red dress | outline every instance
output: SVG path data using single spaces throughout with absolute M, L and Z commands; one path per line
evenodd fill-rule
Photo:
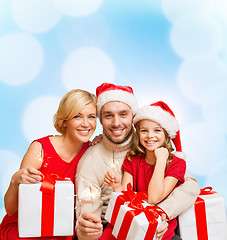
M 39 170 L 44 174 L 50 173 L 59 172 L 65 177 L 67 177 L 71 179 L 74 184 L 75 182 L 75 176 L 78 162 L 86 150 L 89 146 L 89 143 L 84 143 L 79 153 L 70 162 L 66 162 L 58 155 L 50 141 L 49 137 L 52 137 L 48 136 L 34 141 L 41 142 L 44 156 L 43 161 L 41 168 Z M 16 240 L 20 239 L 18 233 L 18 218 L 17 214 L 10 216 L 7 213 L 0 226 L 0 240 Z M 22 238 L 28 240 L 37 239 L 60 240 L 71 240 L 73 236 L 67 236 L 65 237 L 52 237 L 40 238 L 42 237 L 34 238 Z
M 147 191 L 150 180 L 153 174 L 154 168 L 154 166 L 147 163 L 144 156 L 140 157 L 141 156 L 133 156 L 132 158 L 131 156 L 131 161 L 126 158 L 122 166 L 122 169 L 132 175 L 133 179 L 133 190 L 136 192 Z M 177 178 L 178 180 L 176 187 L 181 184 L 184 183 L 184 177 L 186 169 L 186 163 L 184 160 L 177 157 L 173 155 L 173 160 L 169 163 L 167 168 L 165 172 L 165 177 L 170 176 Z M 177 219 L 175 218 L 168 222 L 168 228 L 167 232 L 163 236 L 162 240 L 171 240 L 175 233 L 174 231 L 177 226 Z M 99 238 L 102 240 L 107 239 L 105 240 L 115 239 L 112 235 L 112 225 L 108 224 L 103 234 L 102 238 Z

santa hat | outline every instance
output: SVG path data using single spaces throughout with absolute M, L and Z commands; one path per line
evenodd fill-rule
M 176 151 L 174 154 L 175 155 L 181 158 L 185 159 L 185 155 L 182 151 L 180 135 L 179 129 L 179 125 L 176 119 L 174 114 L 167 104 L 161 101 L 152 104 L 148 106 L 145 106 L 138 110 L 134 119 L 134 125 L 141 120 L 148 119 L 148 120 L 152 120 L 156 122 L 164 129 L 165 129 L 173 143 L 174 143 Z
M 126 104 L 131 108 L 133 115 L 135 115 L 137 107 L 137 103 L 132 88 L 128 86 L 115 85 L 110 83 L 104 83 L 102 84 L 96 88 L 97 104 L 97 113 L 99 117 L 101 109 L 103 106 L 103 105 L 109 102 L 113 101 L 117 101 L 122 102 Z

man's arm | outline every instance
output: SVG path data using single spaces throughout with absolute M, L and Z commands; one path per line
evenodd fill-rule
M 79 162 L 77 169 L 76 177 L 75 181 L 77 199 L 76 204 L 76 215 L 77 217 L 76 232 L 79 240 L 94 240 L 99 239 L 102 233 L 101 215 L 101 211 L 103 203 L 100 197 L 101 190 L 99 186 L 100 185 L 99 178 L 99 173 L 97 176 L 97 164 L 94 164 L 94 159 L 98 159 L 93 156 L 93 152 L 88 149 Z M 98 194 L 93 198 L 89 198 L 91 192 L 95 192 Z
M 195 201 L 198 196 L 200 191 L 198 183 L 196 179 L 191 176 L 187 170 L 186 169 L 185 178 L 185 183 L 184 183 L 180 185 L 176 188 L 173 191 L 167 198 L 167 199 L 158 204 L 159 208 L 160 207 L 166 212 L 170 219 L 172 219 L 178 216 L 187 210 Z
M 103 226 L 101 222 L 101 218 L 96 215 L 92 213 L 82 213 L 82 214 L 79 218 L 76 225 L 76 230 L 77 236 L 79 240 L 95 240 L 99 239 L 102 234 L 103 228 Z

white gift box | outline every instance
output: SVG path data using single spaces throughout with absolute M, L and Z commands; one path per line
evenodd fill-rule
M 181 238 L 185 240 L 198 240 L 202 239 L 213 240 L 227 240 L 227 227 L 226 214 L 225 203 L 224 199 L 220 194 L 216 193 L 212 193 L 205 195 L 200 195 L 197 199 L 194 205 L 187 210 L 187 211 L 180 215 L 178 219 L 179 223 L 179 229 Z M 196 215 L 201 218 L 196 220 Z M 194 206 L 199 203 L 201 205 Z M 198 207 L 200 208 L 198 211 Z
M 122 223 L 124 218 L 127 211 L 131 210 L 135 210 L 134 208 L 128 207 L 129 201 L 127 201 L 120 206 L 119 210 L 118 212 L 118 208 L 117 208 L 117 212 L 113 213 L 116 209 L 114 209 L 116 201 L 119 196 L 123 196 L 123 194 L 119 192 L 113 192 L 111 195 L 105 217 L 106 220 L 113 225 L 113 229 L 112 233 L 117 239 L 121 227 L 125 228 L 127 226 L 122 226 Z M 128 230 L 128 231 L 127 235 L 125 239 L 128 240 L 137 240 L 144 239 L 146 235 L 148 227 L 149 227 L 149 223 L 146 216 L 144 212 L 141 212 L 140 214 L 134 217 Z M 157 221 L 157 225 L 156 229 L 163 224 L 163 220 L 162 222 L 160 215 L 159 218 L 155 220 Z M 151 205 L 144 201 L 143 202 L 142 204 L 144 208 Z M 116 218 L 114 216 L 114 220 L 112 219 L 112 215 L 117 215 Z M 153 238 L 153 240 L 157 239 L 155 235 L 155 233 Z
M 42 199 L 43 195 L 40 189 L 42 183 L 35 184 L 20 184 L 19 187 L 18 220 L 19 237 L 37 237 L 44 236 L 41 229 L 42 228 L 42 210 L 43 208 L 42 203 Z M 54 202 L 54 220 L 53 218 L 54 225 L 52 226 L 53 230 L 53 236 L 69 236 L 73 235 L 74 229 L 74 184 L 70 181 L 56 181 L 55 185 Z
M 126 240 L 142 240 L 145 238 L 149 225 L 149 223 L 143 211 L 140 214 L 134 217 L 131 224 L 127 235 Z M 121 227 L 126 228 L 122 224 L 124 217 L 127 211 L 134 210 L 134 209 L 129 207 L 126 205 L 122 205 L 120 208 L 115 224 L 113 228 L 112 234 L 117 238 Z M 164 223 L 161 221 L 161 217 L 159 216 L 156 220 L 158 223 L 156 228 L 155 231 L 156 233 L 156 229 Z M 156 238 L 156 234 L 155 233 L 152 239 L 152 240 L 156 240 L 159 238 Z M 145 207 L 150 205 L 147 203 L 143 203 L 144 208 Z
M 106 211 L 105 218 L 108 222 L 112 224 L 111 221 L 113 211 L 117 197 L 121 195 L 122 196 L 124 195 L 120 192 L 112 192 L 112 194 L 111 194 L 107 209 Z M 128 203 L 130 202 L 125 202 L 125 204 Z

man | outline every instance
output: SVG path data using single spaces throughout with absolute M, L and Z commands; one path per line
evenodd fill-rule
M 102 233 L 102 224 L 105 225 L 106 223 L 104 218 L 112 188 L 103 184 L 104 176 L 109 169 L 112 169 L 122 176 L 121 167 L 125 158 L 126 154 L 130 149 L 132 145 L 134 130 L 132 126 L 133 117 L 136 112 L 137 106 L 133 91 L 130 87 L 124 86 L 119 86 L 112 84 L 104 83 L 98 87 L 96 93 L 98 98 L 97 107 L 97 113 L 103 128 L 103 138 L 101 142 L 96 145 L 89 148 L 81 159 L 78 165 L 76 177 L 77 187 L 76 185 L 77 197 L 78 195 L 76 213 L 78 221 L 76 226 L 78 238 L 81 240 L 89 239 L 94 240 L 99 238 Z M 198 182 L 186 173 L 184 184 L 174 190 L 170 196 L 166 200 L 158 205 L 163 208 L 171 219 L 177 216 L 186 210 L 195 200 L 199 192 Z M 157 236 L 162 237 L 168 225 L 164 225 L 163 228 L 158 229 Z M 89 195 L 85 194 L 89 191 L 94 194 L 94 197 L 87 199 Z

